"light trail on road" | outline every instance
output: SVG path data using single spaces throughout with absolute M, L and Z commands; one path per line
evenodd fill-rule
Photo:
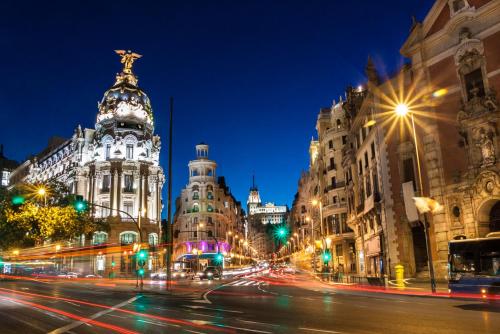
M 232 333 L 235 332 L 231 330 L 221 329 L 219 326 L 205 325 L 198 324 L 188 321 L 161 316 L 138 312 L 128 310 L 120 308 L 116 308 L 114 311 L 133 315 L 153 319 L 160 320 L 169 323 L 193 327 L 206 330 L 215 330 L 221 332 Z M 61 297 L 50 296 L 41 294 L 32 293 L 10 289 L 0 288 L 0 291 L 4 291 L 5 293 L 17 295 L 17 294 L 26 296 L 32 298 L 45 298 L 55 300 L 67 301 L 75 303 L 99 308 L 109 309 L 113 308 L 111 306 L 89 302 L 84 301 L 76 299 Z M 4 298 L 1 294 L 0 297 Z M 4 297 L 9 298 L 11 297 Z

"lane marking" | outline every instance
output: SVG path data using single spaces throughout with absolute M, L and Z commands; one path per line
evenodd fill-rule
M 81 320 L 75 321 L 65 326 L 56 329 L 48 333 L 49 334 L 59 334 L 64 333 L 83 324 L 85 324 L 91 320 L 94 320 L 106 314 L 114 311 L 117 309 L 129 304 L 142 297 L 143 296 L 137 296 L 111 307 L 110 308 L 96 313 L 84 320 Z
M 318 332 L 329 333 L 340 333 L 342 332 L 327 330 L 317 329 L 301 327 L 298 329 L 302 330 Z
M 233 313 L 237 313 L 241 314 L 245 312 L 240 311 L 232 310 L 217 308 L 213 308 L 196 305 L 183 305 L 181 306 L 186 307 L 194 309 L 202 309 L 213 310 L 217 311 Z
M 228 328 L 236 329 L 238 330 L 251 332 L 260 333 L 268 334 L 272 334 L 272 332 L 259 330 L 238 327 L 225 325 L 220 325 L 221 327 Z
M 206 334 L 204 332 L 200 332 L 186 329 L 183 330 L 191 333 L 200 334 Z

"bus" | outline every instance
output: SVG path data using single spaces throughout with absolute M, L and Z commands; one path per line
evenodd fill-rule
M 490 233 L 487 237 L 483 238 L 455 240 L 449 242 L 449 259 L 448 263 L 449 271 L 449 290 L 451 294 L 458 294 L 462 293 L 469 294 L 480 294 L 483 298 L 492 297 L 496 299 L 500 297 L 500 237 L 499 233 Z

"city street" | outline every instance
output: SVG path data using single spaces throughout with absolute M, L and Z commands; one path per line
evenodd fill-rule
M 104 284 L 94 285 L 91 289 L 87 283 L 73 282 L 44 282 L 16 280 L 0 281 L 0 315 L 2 319 L 2 333 L 104 333 L 114 332 L 125 333 L 162 333 L 166 332 L 203 333 L 227 332 L 248 333 L 460 333 L 496 333 L 500 325 L 500 306 L 487 304 L 480 301 L 398 295 L 337 289 L 312 279 L 306 274 L 283 274 L 274 271 L 226 280 L 209 282 L 191 281 L 176 285 L 176 290 L 171 296 L 152 289 L 141 294 Z

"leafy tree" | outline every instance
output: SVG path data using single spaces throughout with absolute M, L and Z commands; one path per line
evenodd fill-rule
M 57 241 L 71 240 L 83 234 L 89 237 L 94 231 L 109 231 L 109 226 L 106 221 L 93 219 L 87 211 L 79 213 L 71 204 L 74 198 L 69 193 L 68 189 L 61 182 L 53 182 L 48 185 L 44 185 L 46 192 L 44 198 L 36 195 L 36 189 L 39 189 L 38 185 L 22 185 L 10 191 L 3 190 L 0 196 L 0 236 L 0 248 L 33 246 L 46 240 Z M 25 194 L 26 202 L 19 206 L 13 205 L 10 198 L 19 193 Z

